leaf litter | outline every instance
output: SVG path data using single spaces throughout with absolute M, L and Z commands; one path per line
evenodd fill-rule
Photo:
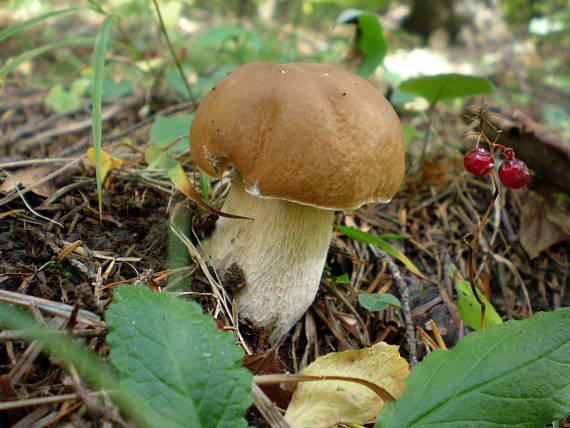
M 164 289 L 197 299 L 205 311 L 231 329 L 231 315 L 218 310 L 217 301 L 204 274 L 192 267 L 174 269 L 167 264 L 168 209 L 179 199 L 168 178 L 138 162 L 148 142 L 149 127 L 157 116 L 191 112 L 188 102 L 169 107 L 173 100 L 156 97 L 152 102 L 153 115 L 141 118 L 136 112 L 148 107 L 142 93 L 103 104 L 103 141 L 109 154 L 124 160 L 123 166 L 110 170 L 104 188 L 104 218 L 99 220 L 92 173 L 78 159 L 83 159 L 90 142 L 90 119 L 85 106 L 57 115 L 43 105 L 45 90 L 23 95 L 6 87 L 0 113 L 0 142 L 8 155 L 0 158 L 3 197 L 0 201 L 0 300 L 27 307 L 51 326 L 68 331 L 105 358 L 108 354 L 102 315 L 110 303 L 115 285 L 127 283 Z M 423 171 L 406 179 L 403 189 L 388 206 L 370 206 L 338 217 L 340 224 L 380 236 L 387 234 L 403 235 L 405 239 L 391 240 L 389 244 L 407 257 L 427 279 L 421 279 L 405 269 L 391 266 L 368 245 L 335 233 L 327 261 L 327 275 L 332 279 L 346 276 L 348 281 L 336 281 L 334 287 L 324 282 L 312 308 L 277 348 L 266 357 L 273 363 L 262 365 L 262 373 L 302 372 L 332 350 L 353 352 L 384 342 L 400 346 L 399 353 L 407 359 L 412 352 L 406 339 L 407 322 L 400 312 L 391 306 L 380 312 L 370 312 L 358 304 L 359 295 L 392 293 L 402 300 L 396 285 L 396 273 L 409 291 L 410 320 L 432 333 L 434 322 L 445 344 L 451 347 L 468 332 L 457 314 L 457 295 L 453 284 L 468 277 L 467 250 L 462 237 L 475 229 L 491 195 L 491 186 L 485 180 L 475 180 L 462 172 L 460 155 L 435 150 Z M 515 192 L 502 192 L 481 239 L 481 249 L 476 262 L 478 284 L 503 319 L 528 318 L 534 311 L 549 311 L 568 305 L 568 236 L 542 230 L 567 230 L 563 215 L 544 210 L 544 203 L 532 204 Z M 17 331 L 5 330 L 0 333 L 3 401 L 22 402 L 27 411 L 16 406 L 0 413 L 0 426 L 36 422 L 56 424 L 75 420 L 86 423 L 116 419 L 104 411 L 79 411 L 88 397 L 102 405 L 104 399 L 91 391 L 77 393 L 77 384 L 53 362 L 38 352 L 36 345 L 24 345 Z M 437 136 L 442 141 L 457 141 L 466 129 L 455 112 L 441 111 Z M 253 325 L 240 326 L 253 355 L 263 356 L 270 349 L 262 330 Z M 217 207 L 228 190 L 229 178 L 211 182 L 211 204 Z M 15 182 L 26 188 L 53 172 L 57 173 L 34 193 L 16 191 Z M 75 161 L 71 170 L 44 170 L 41 163 L 56 156 L 67 159 L 55 165 L 61 169 Z M 191 179 L 199 174 L 186 155 L 179 158 Z M 432 349 L 422 341 L 412 351 L 423 359 Z M 264 427 L 261 417 L 249 415 L 251 423 Z M 193 205 L 192 217 L 200 224 L 200 210 Z M 32 162 L 24 170 L 16 162 L 23 160 Z M 407 124 L 416 129 L 421 127 L 412 117 Z M 289 396 L 283 397 L 282 409 L 289 405 Z M 30 397 L 38 397 L 32 404 L 23 401 Z

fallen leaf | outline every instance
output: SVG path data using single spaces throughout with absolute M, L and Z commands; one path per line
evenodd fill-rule
M 383 409 L 384 401 L 369 388 L 361 384 L 348 381 L 329 380 L 325 381 L 303 382 L 298 384 L 285 417 L 291 428 L 327 428 L 341 422 L 363 424 L 374 419 Z M 369 348 L 330 353 L 317 359 L 302 371 L 302 376 L 343 376 L 363 379 L 376 385 L 390 393 L 393 397 L 398 398 L 405 389 L 404 380 L 409 373 L 408 363 L 399 355 L 398 347 L 381 342 Z
M 242 364 L 245 367 L 254 375 L 260 375 L 284 373 L 285 369 L 284 365 L 278 353 L 278 347 L 274 347 L 268 350 L 251 355 L 245 355 Z M 292 397 L 292 389 L 289 384 L 275 384 L 271 385 L 262 385 L 261 388 L 270 399 L 280 408 L 286 408 L 290 402 Z
M 514 192 L 520 211 L 520 225 L 519 236 L 521 244 L 531 259 L 536 257 L 544 250 L 557 243 L 570 239 L 570 215 L 563 205 L 546 199 L 537 193 L 529 190 Z
M 56 167 L 45 165 L 22 169 L 14 172 L 8 173 L 8 176 L 0 186 L 0 193 L 7 193 L 15 189 L 19 185 L 22 189 L 38 182 L 45 177 L 55 171 Z M 36 194 L 43 197 L 49 197 L 55 192 L 56 188 L 52 182 L 48 181 L 33 188 L 32 191 Z
M 114 169 L 119 167 L 123 164 L 123 160 L 116 158 L 109 154 L 104 151 L 101 151 L 100 159 L 101 169 L 101 181 L 104 181 L 108 172 Z M 94 148 L 89 148 L 86 153 L 89 160 L 92 165 L 95 165 L 95 152 Z
M 216 210 L 205 202 L 202 197 L 189 180 L 184 170 L 175 158 L 158 144 L 152 143 L 145 151 L 144 156 L 149 168 L 161 169 L 172 181 L 178 190 L 191 200 L 207 211 L 213 214 L 229 218 L 246 219 L 248 218 L 225 213 Z

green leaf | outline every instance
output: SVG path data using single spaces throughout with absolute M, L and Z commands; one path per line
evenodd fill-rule
M 484 93 L 491 93 L 494 89 L 490 81 L 485 78 L 473 76 L 457 74 L 442 74 L 438 75 L 422 77 L 408 80 L 401 83 L 398 89 L 402 91 L 424 97 L 432 106 L 438 101 L 444 99 L 449 99 L 474 95 Z
M 103 82 L 103 98 L 107 100 L 108 99 L 114 99 L 119 98 L 130 93 L 134 87 L 135 81 L 127 79 L 123 79 L 118 82 L 116 82 L 107 75 L 105 75 Z
M 199 183 L 202 196 L 205 202 L 209 202 L 209 179 L 207 174 L 200 170 L 199 175 Z
M 335 287 L 342 284 L 349 284 L 350 282 L 350 278 L 349 278 L 347 273 L 344 273 L 336 277 L 333 277 L 327 281 L 327 285 L 332 286 L 330 287 Z
M 368 76 L 374 73 L 377 67 L 382 63 L 388 48 L 387 43 L 383 35 L 383 31 L 380 23 L 378 19 L 375 15 L 367 14 L 359 15 L 358 21 L 358 25 L 360 32 L 356 42 L 357 48 L 365 54 L 364 58 L 358 68 L 357 73 L 362 76 Z
M 242 37 L 246 37 L 247 38 L 252 36 L 252 32 L 246 29 L 240 27 L 229 25 L 223 25 L 213 29 L 203 35 L 196 37 L 191 45 L 191 51 L 197 50 L 210 49 L 214 47 L 222 45 L 226 41 L 231 39 L 236 40 Z
M 184 135 L 188 135 L 193 118 L 193 114 L 187 114 L 174 117 L 158 116 L 151 127 L 149 135 L 150 140 L 157 143 L 163 148 L 169 145 L 174 140 L 180 136 Z M 171 152 L 180 152 L 189 148 L 188 137 L 185 137 L 174 144 L 169 150 Z
M 399 300 L 394 296 L 390 294 L 362 294 L 358 296 L 359 303 L 366 309 L 370 311 L 381 311 L 385 309 L 389 306 L 392 306 L 398 309 L 401 309 L 401 304 Z
M 461 280 L 455 281 L 455 286 L 458 296 L 458 314 L 465 324 L 476 330 L 480 330 L 481 322 L 481 307 L 477 301 L 472 291 L 469 281 Z M 483 294 L 479 292 L 479 296 L 485 305 L 485 328 L 500 324 L 503 322 L 493 306 L 486 298 Z
M 166 176 L 167 175 L 166 171 L 176 166 L 179 163 L 171 155 L 158 144 L 155 143 L 148 146 L 144 153 L 145 161 L 150 169 L 159 169 L 164 170 Z
M 357 30 L 355 42 L 356 49 L 364 56 L 358 68 L 357 73 L 362 76 L 368 76 L 374 73 L 376 69 L 383 61 L 388 49 L 387 41 L 384 36 L 382 27 L 376 15 L 353 9 L 347 9 L 340 14 L 336 21 L 336 25 L 350 23 L 356 24 Z
M 74 110 L 80 106 L 80 97 L 71 91 L 67 91 L 60 85 L 54 85 L 50 90 L 46 96 L 44 100 L 45 104 L 50 107 L 58 113 L 65 113 Z
M 21 64 L 31 60 L 40 55 L 50 50 L 79 45 L 89 44 L 93 43 L 93 38 L 89 36 L 74 36 L 60 41 L 51 43 L 28 51 L 16 57 L 9 59 L 7 63 L 0 68 L 0 79 L 4 78 Z
M 393 247 L 383 239 L 372 235 L 368 233 L 355 228 L 339 225 L 336 228 L 350 238 L 367 244 L 375 245 L 379 247 L 388 254 L 401 262 L 411 271 L 415 274 L 423 278 L 424 277 L 415 265 L 400 251 Z
M 0 42 L 29 26 L 36 23 L 49 18 L 68 13 L 72 11 L 78 10 L 78 8 L 71 8 L 63 10 L 49 12 L 41 15 L 19 23 L 12 25 L 5 29 L 0 32 Z
M 107 338 L 110 348 L 110 360 L 121 374 L 121 378 L 135 389 L 146 404 L 160 412 L 162 421 L 155 426 L 168 427 L 208 428 L 213 427 L 247 427 L 243 417 L 251 401 L 251 388 L 252 376 L 241 364 L 243 353 L 236 344 L 233 334 L 216 330 L 213 319 L 203 314 L 198 304 L 177 299 L 170 294 L 153 292 L 144 287 L 122 286 L 115 291 L 114 302 L 105 314 L 109 332 Z
M 105 57 L 109 43 L 113 16 L 111 15 L 105 17 L 97 33 L 92 61 L 93 72 L 92 83 L 92 127 L 93 145 L 95 153 L 96 180 L 99 205 L 99 212 L 102 216 L 103 205 L 102 192 L 101 161 L 102 133 L 102 121 L 101 112 L 102 106 L 103 84 L 105 73 Z
M 406 382 L 407 389 L 397 402 L 387 403 L 374 428 L 427 427 L 449 428 L 464 427 L 490 428 L 503 427 L 532 428 L 541 427 L 553 420 L 564 417 L 570 413 L 570 307 L 549 313 L 539 313 L 524 321 L 510 321 L 485 331 L 470 334 L 449 351 L 438 350 L 430 354 L 417 365 Z
M 106 15 L 106 13 L 98 2 L 94 0 L 87 0 L 87 4 L 90 9 L 102 15 Z

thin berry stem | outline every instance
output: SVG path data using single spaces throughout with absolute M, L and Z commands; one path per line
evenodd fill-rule
M 481 298 L 475 283 L 475 263 L 476 251 L 478 247 L 479 238 L 497 199 L 499 194 L 499 187 L 494 168 L 491 173 L 494 189 L 493 195 L 487 208 L 479 224 L 475 233 L 466 235 L 464 239 L 469 248 L 468 255 L 468 260 L 469 280 L 472 292 L 481 308 L 481 321 L 480 330 L 484 331 L 486 306 Z M 497 143 L 501 135 L 501 131 L 496 129 L 497 135 L 494 141 L 490 141 L 488 137 L 484 134 L 483 127 L 483 116 L 481 110 L 479 116 L 480 122 L 479 137 L 483 137 L 489 147 L 489 151 L 492 158 L 494 157 L 494 153 L 495 147 L 499 147 L 504 150 L 505 154 L 509 151 L 512 155 L 512 149 L 501 144 Z M 471 234 L 471 239 L 468 238 Z

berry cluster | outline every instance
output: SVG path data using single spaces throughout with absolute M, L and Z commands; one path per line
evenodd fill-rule
M 530 176 L 526 164 L 522 161 L 515 158 L 514 153 L 512 149 L 498 144 L 494 144 L 503 149 L 503 155 L 505 159 L 502 163 L 499 168 L 498 174 L 501 181 L 506 187 L 513 189 L 517 189 L 528 183 Z M 481 148 L 475 148 L 467 152 L 464 157 L 464 166 L 467 171 L 479 177 L 483 177 L 490 173 L 495 164 L 492 156 L 488 150 Z

